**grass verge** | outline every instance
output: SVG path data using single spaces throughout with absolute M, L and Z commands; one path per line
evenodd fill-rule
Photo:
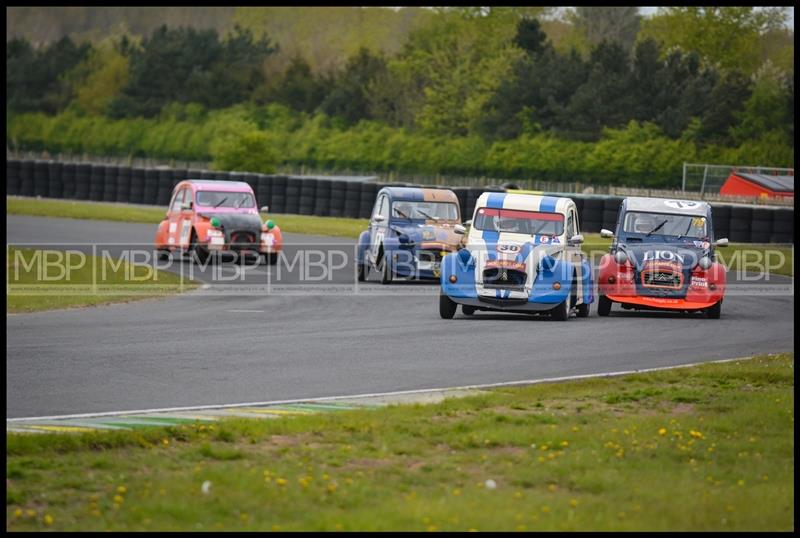
M 7 196 L 7 213 L 11 214 L 146 223 L 158 224 L 164 217 L 165 209 L 152 207 L 122 204 L 25 198 Z M 737 243 L 718 250 L 720 260 L 731 270 L 742 268 L 751 268 L 756 271 L 762 270 L 764 261 L 770 261 L 770 271 L 780 275 L 793 276 L 793 247 L 784 245 L 756 245 Z M 355 238 L 368 227 L 368 219 L 358 219 L 296 215 L 292 214 L 269 214 L 261 217 L 274 219 L 283 232 L 341 237 Z M 583 247 L 584 252 L 591 254 L 599 261 L 600 255 L 607 250 L 611 243 L 611 239 L 602 239 L 598 233 L 585 233 L 586 242 Z
M 615 377 L 499 389 L 434 405 L 411 405 L 269 420 L 230 419 L 215 424 L 79 434 L 9 434 L 7 438 L 7 530 L 407 530 L 790 530 L 794 529 L 793 358 L 791 353 L 695 367 Z
M 7 314 L 96 305 L 162 297 L 196 288 L 198 283 L 166 271 L 159 271 L 150 266 L 130 264 L 124 261 L 112 263 L 109 259 L 75 253 L 67 255 L 62 251 L 7 247 Z

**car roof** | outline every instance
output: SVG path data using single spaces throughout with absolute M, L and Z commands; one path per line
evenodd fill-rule
M 481 207 L 513 209 L 533 211 L 559 213 L 566 214 L 568 210 L 571 206 L 575 206 L 575 202 L 571 198 L 529 194 L 523 193 L 495 192 L 485 192 L 477 199 L 475 207 Z
M 248 183 L 239 181 L 211 180 L 204 180 L 190 179 L 180 182 L 184 184 L 189 184 L 193 186 L 195 190 L 214 190 L 226 192 L 252 192 L 252 188 Z
M 703 201 L 670 199 L 641 197 L 627 197 L 622 201 L 627 211 L 639 211 L 698 216 L 706 216 L 710 207 L 708 203 Z
M 454 192 L 448 189 L 409 187 L 383 187 L 380 192 L 386 193 L 394 200 L 418 201 L 439 202 L 450 202 L 458 204 L 458 199 Z

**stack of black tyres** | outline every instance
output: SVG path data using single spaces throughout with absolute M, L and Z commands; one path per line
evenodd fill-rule
M 750 242 L 755 243 L 768 243 L 772 234 L 773 222 L 773 210 L 764 208 L 753 208 L 750 232 Z
M 342 217 L 344 214 L 344 209 L 347 186 L 347 181 L 341 180 L 332 180 L 331 184 L 330 207 L 330 216 L 337 217 Z
M 33 175 L 34 173 L 34 195 L 38 197 L 46 197 L 48 192 L 48 173 L 49 161 L 37 160 L 34 163 Z
M 103 178 L 103 201 L 110 202 L 116 202 L 117 178 L 118 166 L 112 165 L 107 165 L 104 167 Z
M 331 196 L 332 180 L 320 178 L 317 183 L 313 214 L 317 216 L 330 216 Z
M 62 198 L 69 199 L 74 199 L 76 196 L 76 177 L 78 165 L 77 163 L 67 162 L 69 163 L 64 163 L 62 171 Z
M 484 188 L 480 187 L 470 187 L 467 192 L 465 214 L 468 215 L 467 219 L 471 219 L 474 212 L 475 206 L 477 201 L 480 196 L 484 191 Z
M 147 168 L 145 170 L 143 196 L 142 203 L 149 205 L 155 205 L 158 199 L 159 181 L 159 170 Z
M 102 164 L 92 163 L 90 171 L 89 196 L 89 200 L 96 201 L 103 201 L 103 195 L 105 176 L 105 165 Z
M 784 208 L 774 209 L 772 215 L 773 221 L 770 242 L 777 243 L 793 243 L 794 217 L 794 209 Z
M 64 166 L 62 162 L 52 161 L 48 165 L 48 183 L 46 196 L 50 198 L 63 198 L 63 170 Z
M 356 218 L 359 216 L 359 212 L 361 200 L 361 181 L 348 180 L 345 193 L 344 211 L 343 212 L 345 217 L 350 218 Z
M 132 170 L 130 166 L 120 166 L 117 168 L 116 183 L 116 202 L 125 203 L 130 203 L 130 192 L 131 176 Z
M 714 240 L 729 237 L 730 229 L 731 206 L 727 205 L 712 205 L 712 222 L 714 234 Z
M 753 209 L 751 207 L 737 206 L 731 206 L 731 212 L 730 225 L 729 227 L 730 231 L 729 240 L 732 242 L 749 242 L 751 238 L 750 228 L 751 229 Z
M 177 184 L 184 180 L 189 179 L 189 170 L 185 169 L 175 169 L 172 173 L 172 178 L 173 182 L 172 185 L 171 192 Z
M 140 167 L 135 167 L 131 169 L 131 177 L 129 195 L 129 203 L 141 204 L 144 203 L 145 179 L 145 169 Z
M 214 174 L 214 180 L 225 181 L 230 180 L 230 172 L 224 171 L 215 171 Z
M 601 198 L 593 197 L 589 196 L 584 199 L 582 212 L 579 216 L 582 225 L 582 229 L 588 232 L 598 232 L 603 228 L 604 200 Z
M 286 213 L 286 201 L 287 177 L 281 175 L 271 177 L 270 192 L 270 213 Z
M 602 223 L 601 227 L 615 232 L 617 219 L 623 198 L 621 197 L 609 197 L 604 200 Z
M 257 203 L 259 209 L 265 205 L 269 206 L 271 205 L 270 192 L 270 184 L 271 178 L 264 174 L 256 174 L 256 187 L 255 192 Z
M 91 182 L 91 172 L 92 166 L 88 163 L 80 163 L 76 166 L 75 179 L 75 193 L 74 198 L 80 200 L 86 200 L 90 198 Z
M 34 162 L 30 160 L 21 161 L 20 168 L 19 194 L 23 196 L 34 196 L 34 187 L 33 176 Z
M 202 175 L 203 171 L 199 169 L 190 169 L 188 170 L 187 171 L 187 177 L 184 179 L 198 180 L 202 179 Z
M 243 181 L 247 183 L 251 188 L 255 196 L 257 186 L 257 175 L 254 173 L 244 173 L 243 176 Z
M 576 208 L 578 216 L 578 227 L 579 231 L 583 232 L 583 224 L 580 215 L 582 214 L 584 202 L 584 198 L 578 196 L 570 196 L 576 204 Z
M 377 194 L 378 190 L 378 185 L 373 182 L 361 182 L 361 192 L 359 214 L 359 218 L 366 219 L 370 218 Z
M 215 172 L 207 170 L 203 170 L 200 175 L 198 179 L 209 180 L 215 180 L 216 178 Z
M 167 206 L 170 202 L 173 180 L 172 169 L 164 167 L 157 170 L 158 174 L 158 185 L 156 201 L 156 205 L 163 206 Z
M 317 178 L 303 178 L 299 180 L 300 182 L 299 214 L 306 215 L 312 215 L 314 212 L 316 192 L 318 180 Z
M 295 214 L 299 213 L 300 198 L 301 182 L 299 177 L 289 176 L 286 183 L 285 208 L 284 212 L 290 214 Z
M 7 159 L 7 172 L 6 176 L 7 188 L 7 195 L 18 195 L 20 191 L 20 175 L 21 161 L 16 159 Z

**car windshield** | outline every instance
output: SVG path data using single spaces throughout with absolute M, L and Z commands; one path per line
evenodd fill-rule
M 197 205 L 215 207 L 238 208 L 251 208 L 255 206 L 255 202 L 253 196 L 249 193 L 243 192 L 198 191 L 197 196 Z
M 562 235 L 564 228 L 564 216 L 559 213 L 539 212 L 507 209 L 485 208 L 479 208 L 472 224 L 474 228 L 481 230 L 503 232 L 518 233 L 530 235 Z
M 392 203 L 392 217 L 404 219 L 419 219 L 441 221 L 458 221 L 458 208 L 454 203 L 442 202 L 408 201 L 398 200 Z
M 653 213 L 630 211 L 625 214 L 623 225 L 623 231 L 627 233 L 643 234 L 647 236 L 656 234 L 666 236 L 696 238 L 708 238 L 707 219 L 701 216 Z

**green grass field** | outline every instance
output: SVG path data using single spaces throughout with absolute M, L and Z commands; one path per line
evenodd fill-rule
M 133 264 L 87 255 L 83 259 L 76 253 L 68 256 L 61 251 L 7 247 L 7 313 L 18 313 L 87 306 L 163 297 L 196 288 L 198 283 L 166 271 L 158 271 L 149 266 Z M 51 263 L 50 267 L 45 267 L 45 261 Z M 70 266 L 69 271 L 61 268 Z
M 238 419 L 165 428 L 74 434 L 8 434 L 7 439 L 7 530 L 348 530 L 467 531 L 611 530 L 790 531 L 794 529 L 794 428 L 793 353 L 626 376 L 498 389 L 433 405 L 408 405 L 268 420 Z
M 7 197 L 7 213 L 12 214 L 147 223 L 158 224 L 164 217 L 166 209 L 121 204 L 38 199 L 14 197 Z M 738 243 L 717 250 L 722 261 L 731 271 L 742 266 L 757 268 L 760 260 L 765 260 L 765 256 L 769 255 L 770 271 L 780 275 L 793 276 L 793 247 L 785 245 L 753 245 Z M 269 217 L 285 232 L 355 238 L 368 227 L 368 219 L 357 219 L 280 214 L 269 214 L 262 217 Z M 598 261 L 603 252 L 607 251 L 611 243 L 611 239 L 602 239 L 598 233 L 585 233 L 586 241 L 583 248 L 586 253 L 595 256 Z

